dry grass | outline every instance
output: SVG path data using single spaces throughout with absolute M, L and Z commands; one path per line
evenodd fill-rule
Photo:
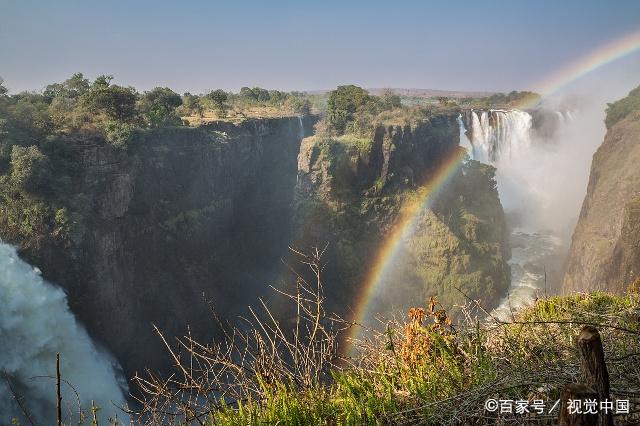
M 214 110 L 205 110 L 201 116 L 196 115 L 180 117 L 191 125 L 195 127 L 212 122 L 221 120 L 230 122 L 239 123 L 249 118 L 276 118 L 289 117 L 299 115 L 292 108 L 285 105 L 251 105 L 241 107 L 235 106 L 228 110 L 226 114 L 222 114 L 218 111 Z
M 197 343 L 188 334 L 174 343 L 167 341 L 159 332 L 176 367 L 168 378 L 151 372 L 135 378 L 143 394 L 139 401 L 142 407 L 138 418 L 141 424 L 257 425 L 262 424 L 300 425 L 315 424 L 471 425 L 508 424 L 555 424 L 558 413 L 500 414 L 487 412 L 484 408 L 486 399 L 543 400 L 549 410 L 566 384 L 581 382 L 580 364 L 574 340 L 583 324 L 595 325 L 601 331 L 610 378 L 612 398 L 631 399 L 632 415 L 615 418 L 619 424 L 638 424 L 640 413 L 637 408 L 640 395 L 640 296 L 633 294 L 623 297 L 599 293 L 538 300 L 532 307 L 513 315 L 513 321 L 506 322 L 491 318 L 481 321 L 477 315 L 479 305 L 473 301 L 459 308 L 462 317 L 455 325 L 435 297 L 428 300 L 425 307 L 411 308 L 406 318 L 382 320 L 382 327 L 363 331 L 361 338 L 348 342 L 355 350 L 351 356 L 340 356 L 337 346 L 342 332 L 355 325 L 324 312 L 321 275 L 323 269 L 322 250 L 314 250 L 310 256 L 294 251 L 300 262 L 312 271 L 313 281 L 307 281 L 299 274 L 293 293 L 280 293 L 295 309 L 294 321 L 279 321 L 265 304 L 239 327 L 230 327 L 224 341 L 210 344 Z

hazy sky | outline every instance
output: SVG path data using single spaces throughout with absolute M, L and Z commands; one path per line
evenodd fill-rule
M 161 85 L 184 91 L 200 92 L 214 88 L 237 90 L 244 85 L 291 90 L 306 90 L 332 88 L 339 84 L 352 83 L 367 87 L 406 87 L 463 90 L 497 90 L 528 89 L 550 73 L 604 43 L 640 28 L 640 0 L 597 1 L 533 1 L 399 1 L 277 1 L 172 1 L 58 0 L 52 1 L 0 0 L 0 75 L 12 92 L 28 89 L 40 89 L 50 82 L 60 81 L 79 71 L 92 78 L 99 74 L 114 74 L 118 83 L 146 89 Z M 611 66 L 639 67 L 640 60 L 627 59 Z

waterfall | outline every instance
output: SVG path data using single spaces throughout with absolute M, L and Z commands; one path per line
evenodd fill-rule
M 0 242 L 0 359 L 0 369 L 4 377 L 0 378 L 0 424 L 10 424 L 13 417 L 22 418 L 21 411 L 13 399 L 10 387 L 24 398 L 24 405 L 37 424 L 55 424 L 56 396 L 54 382 L 56 353 L 60 354 L 62 382 L 63 412 L 66 424 L 79 423 L 76 395 L 66 382 L 72 385 L 78 393 L 83 409 L 87 410 L 93 400 L 101 409 L 102 424 L 117 414 L 119 419 L 126 422 L 126 415 L 113 405 L 124 406 L 126 384 L 114 359 L 108 354 L 94 345 L 84 328 L 77 322 L 69 309 L 65 292 L 42 279 L 39 271 L 20 259 L 12 246 Z
M 459 145 L 467 150 L 467 152 L 470 158 L 473 158 L 473 146 L 467 135 L 467 131 L 463 119 L 462 114 L 459 114 L 457 120 L 459 128 Z
M 471 118 L 471 143 L 473 147 L 473 159 L 487 163 L 496 163 L 502 159 L 524 152 L 529 148 L 531 141 L 531 135 L 532 118 L 529 113 L 517 110 L 494 110 L 477 112 L 473 110 L 470 112 Z
M 557 198 L 561 196 L 553 188 L 559 186 L 556 175 L 550 168 L 558 156 L 553 150 L 556 146 L 552 144 L 546 145 L 534 131 L 532 115 L 525 111 L 492 109 L 494 110 L 466 111 L 460 130 L 460 146 L 464 145 L 468 135 L 473 159 L 495 166 L 499 194 L 512 232 L 510 239 L 512 249 L 511 268 L 511 282 L 507 293 L 492 314 L 506 320 L 510 318 L 511 311 L 531 304 L 537 296 L 543 296 L 547 290 L 547 271 L 556 268 L 562 248 L 562 242 L 557 231 L 550 229 L 551 219 L 559 213 L 554 209 L 558 205 Z M 560 131 L 573 121 L 574 115 L 568 111 L 554 113 L 557 124 L 554 128 Z M 554 140 L 563 141 L 558 135 L 551 135 Z M 471 130 L 464 134 L 467 127 Z
M 305 132 L 303 123 L 302 116 L 298 116 L 299 130 L 299 136 L 300 140 L 304 139 L 305 135 Z

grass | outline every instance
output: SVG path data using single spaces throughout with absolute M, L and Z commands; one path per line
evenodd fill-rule
M 202 115 L 193 115 L 180 117 L 187 121 L 189 125 L 195 127 L 216 121 L 226 121 L 236 123 L 242 122 L 249 118 L 275 118 L 290 117 L 298 115 L 293 109 L 287 106 L 279 105 L 251 105 L 239 107 L 235 106 L 228 110 L 224 115 L 215 110 L 207 110 L 203 111 Z
M 483 403 L 489 398 L 555 401 L 563 385 L 580 381 L 579 361 L 573 341 L 584 324 L 596 325 L 602 336 L 610 377 L 613 398 L 640 397 L 640 323 L 640 298 L 637 293 L 620 296 L 597 292 L 536 300 L 534 305 L 514 314 L 512 322 L 477 320 L 472 305 L 466 306 L 464 319 L 454 324 L 443 307 L 432 297 L 424 307 L 411 309 L 406 317 L 384 321 L 387 327 L 380 331 L 369 330 L 362 339 L 350 342 L 355 350 L 352 355 L 339 357 L 326 365 L 326 375 L 303 386 L 296 375 L 274 380 L 275 375 L 256 373 L 256 389 L 240 399 L 217 398 L 218 403 L 198 408 L 207 415 L 205 425 L 356 425 L 413 424 L 430 425 L 495 424 L 497 417 L 487 418 Z M 522 424 L 533 419 L 504 414 L 502 420 L 509 424 Z M 554 424 L 555 416 L 538 416 L 539 424 Z M 262 327 L 268 336 L 271 325 Z
M 361 137 L 354 135 L 350 134 L 346 134 L 341 136 L 336 137 L 336 141 L 344 145 L 348 148 L 353 148 L 357 150 L 360 154 L 365 154 L 370 153 L 373 142 L 372 138 L 368 137 Z

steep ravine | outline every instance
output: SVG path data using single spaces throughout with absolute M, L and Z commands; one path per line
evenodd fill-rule
M 80 138 L 73 143 L 73 194 L 68 194 L 70 214 L 74 221 L 66 243 L 25 247 L 21 254 L 43 271 L 44 278 L 65 288 L 71 308 L 93 338 L 113 352 L 129 377 L 145 368 L 164 370 L 170 362 L 152 327 L 153 323 L 168 336 L 183 335 L 188 327 L 195 339 L 209 340 L 217 331 L 206 301 L 212 302 L 221 317 L 235 317 L 260 296 L 272 294 L 267 285 L 281 282 L 282 263 L 290 243 L 304 249 L 329 242 L 325 283 L 328 308 L 348 315 L 376 251 L 396 220 L 401 203 L 431 176 L 445 157 L 458 148 L 459 136 L 456 115 L 436 115 L 413 126 L 379 126 L 370 138 L 327 140 L 311 135 L 315 118 L 305 118 L 302 128 L 298 117 L 248 120 L 240 124 L 218 122 L 197 128 L 165 128 L 142 132 L 127 149 L 118 149 L 93 138 Z M 424 303 L 427 296 L 438 295 L 448 308 L 464 299 L 454 286 L 492 306 L 500 299 L 509 283 L 507 233 L 491 167 L 470 161 L 453 176 L 421 219 L 416 234 L 403 250 L 406 262 L 395 266 L 390 300 L 395 308 Z

